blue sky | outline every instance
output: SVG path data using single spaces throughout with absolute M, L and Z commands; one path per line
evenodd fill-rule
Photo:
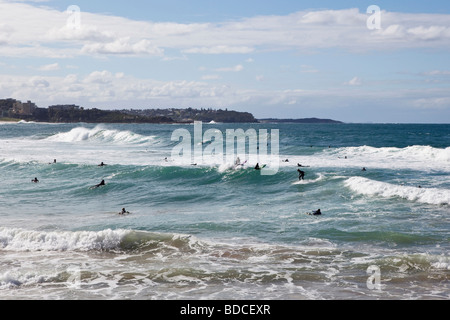
M 44 1 L 0 1 L 0 99 L 9 97 L 33 101 L 42 107 L 63 103 L 109 109 L 119 108 L 196 107 L 225 108 L 251 112 L 257 117 L 299 118 L 310 117 L 330 118 L 348 122 L 405 122 L 450 123 L 450 1 L 253 1 L 170 0 L 162 1 Z M 368 28 L 367 20 L 376 16 L 366 12 L 369 5 L 377 5 L 381 11 L 379 28 Z M 66 12 L 70 5 L 77 5 L 81 12 Z

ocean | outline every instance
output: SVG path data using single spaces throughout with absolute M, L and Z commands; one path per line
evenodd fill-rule
M 344 300 L 450 299 L 450 125 L 412 124 L 203 124 L 203 131 L 211 129 L 224 134 L 230 129 L 279 131 L 279 162 L 275 173 L 266 175 L 255 169 L 255 163 L 241 156 L 241 166 L 225 162 L 182 163 L 173 159 L 173 151 L 181 142 L 171 138 L 178 128 L 195 134 L 193 125 L 123 124 L 53 124 L 23 122 L 0 123 L 0 300 Z M 305 173 L 304 181 L 299 181 L 299 163 Z M 307 215 L 320 208 L 322 216 Z M 131 214 L 119 215 L 123 207 Z M 92 188 L 104 180 L 105 186 Z M 210 140 L 199 146 L 206 149 Z

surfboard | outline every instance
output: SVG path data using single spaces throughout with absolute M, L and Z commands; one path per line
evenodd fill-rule
M 321 181 L 322 180 L 325 178 L 324 175 L 320 174 L 318 175 L 320 176 L 315 179 L 311 180 L 310 179 L 304 180 L 298 180 L 292 183 L 292 185 L 296 185 L 309 184 Z

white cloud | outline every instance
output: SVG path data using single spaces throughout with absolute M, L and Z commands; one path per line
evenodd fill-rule
M 95 71 L 90 74 L 85 78 L 83 82 L 87 83 L 108 84 L 112 83 L 115 77 L 111 72 L 105 70 L 103 71 Z
M 32 87 L 43 88 L 47 88 L 51 85 L 50 84 L 45 78 L 38 77 L 34 77 L 30 79 L 29 83 L 30 83 Z
M 450 107 L 450 97 L 448 96 L 446 97 L 430 97 L 413 100 L 411 104 L 416 108 L 425 109 L 449 109 Z
M 112 32 L 105 31 L 101 31 L 98 27 L 84 24 L 80 24 L 80 28 L 76 29 L 70 27 L 66 25 L 58 28 L 53 28 L 48 31 L 44 37 L 44 39 L 51 41 L 72 41 L 74 40 L 79 41 L 102 42 L 113 41 L 115 37 Z
M 84 45 L 81 51 L 85 54 L 103 54 L 136 55 L 144 55 L 159 56 L 163 56 L 164 50 L 152 45 L 150 41 L 145 39 L 133 43 L 131 39 L 129 37 L 117 39 L 113 42 L 105 43 L 92 43 Z
M 200 78 L 203 80 L 217 80 L 222 78 L 218 75 L 211 74 L 213 75 L 204 75 Z
M 258 75 L 255 77 L 256 81 L 260 82 L 264 81 L 265 78 L 264 75 Z
M 43 71 L 55 71 L 60 69 L 58 62 L 53 64 L 44 65 L 38 68 L 40 69 L 38 70 Z
M 362 85 L 362 79 L 358 77 L 355 77 L 353 78 L 349 81 L 345 83 L 346 85 L 353 86 L 358 86 Z
M 25 53 L 30 56 L 65 56 L 113 54 L 163 56 L 166 49 L 178 50 L 182 53 L 191 54 L 245 54 L 271 50 L 315 50 L 325 48 L 341 48 L 360 51 L 376 49 L 381 50 L 389 50 L 407 48 L 450 48 L 450 15 L 442 14 L 423 14 L 388 12 L 382 11 L 382 30 L 368 30 L 366 24 L 367 14 L 356 9 L 307 11 L 296 12 L 286 15 L 258 16 L 223 22 L 199 23 L 188 23 L 137 21 L 117 16 L 81 12 L 81 24 L 79 29 L 70 28 L 67 23 L 68 19 L 67 13 L 42 6 L 4 1 L 0 3 L 0 55 L 11 56 Z
M 197 53 L 202 54 L 245 54 L 250 53 L 254 51 L 254 48 L 243 46 L 237 47 L 239 46 L 231 46 L 221 45 L 223 46 L 205 47 L 199 47 L 191 48 L 183 50 L 184 53 L 197 54 Z
M 307 12 L 298 19 L 301 24 L 309 24 L 331 26 L 331 27 L 335 26 L 352 25 L 363 23 L 366 24 L 367 17 L 365 14 L 361 14 L 358 9 L 349 9 L 345 10 L 327 10 Z
M 292 89 L 288 90 L 247 89 L 230 85 L 223 85 L 215 81 L 159 81 L 135 77 L 125 74 L 102 70 L 85 75 L 73 74 L 62 76 L 33 77 L 14 75 L 0 75 L 0 96 L 7 96 L 22 100 L 30 100 L 42 107 L 62 103 L 73 103 L 88 108 L 96 107 L 103 108 L 118 108 L 187 107 L 220 107 L 224 106 L 238 110 L 243 108 L 257 116 L 262 110 L 284 116 L 289 112 L 299 113 L 309 109 L 313 116 L 320 116 L 321 112 L 331 110 L 345 121 L 343 110 L 350 107 L 356 110 L 359 105 L 367 106 L 367 112 L 377 108 L 385 108 L 395 102 L 396 111 L 403 110 L 404 114 L 411 114 L 412 109 L 430 112 L 450 112 L 449 88 L 427 88 L 408 90 L 395 88 L 374 90 L 373 88 L 354 90 L 348 87 L 325 88 L 313 90 Z
M 427 27 L 421 26 L 417 27 L 408 29 L 407 32 L 412 35 L 417 39 L 429 41 L 427 40 L 438 40 L 444 38 L 450 39 L 450 28 L 442 26 L 433 26 L 435 25 Z
M 424 72 L 423 75 L 434 76 L 438 76 L 443 75 L 445 76 L 450 75 L 450 71 L 448 70 L 432 70 L 434 71 Z
M 215 69 L 215 71 L 220 72 L 239 72 L 243 70 L 245 70 L 244 69 L 243 65 L 239 65 L 241 64 L 232 67 L 228 67 L 220 68 Z
M 319 73 L 319 70 L 318 70 L 312 66 L 308 65 L 301 65 L 300 68 L 300 72 L 303 73 Z

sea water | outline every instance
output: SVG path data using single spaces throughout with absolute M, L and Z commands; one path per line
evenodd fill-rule
M 268 299 L 272 300 L 337 299 L 450 299 L 450 125 L 378 124 L 224 124 L 204 125 L 204 130 L 251 129 L 279 130 L 279 168 L 275 175 L 263 175 L 249 162 L 237 167 L 230 163 L 179 164 L 170 157 L 178 142 L 172 139 L 173 132 L 181 127 L 193 132 L 193 125 L 107 124 L 48 124 L 23 122 L 0 124 L 0 299 L 130 299 L 143 300 Z M 302 182 L 298 178 L 299 163 L 306 174 Z M 312 216 L 305 214 L 320 208 L 323 216 Z M 103 180 L 107 183 L 101 188 L 91 188 Z M 119 215 L 123 207 L 132 214 Z M 36 177 L 40 183 L 30 182 Z

